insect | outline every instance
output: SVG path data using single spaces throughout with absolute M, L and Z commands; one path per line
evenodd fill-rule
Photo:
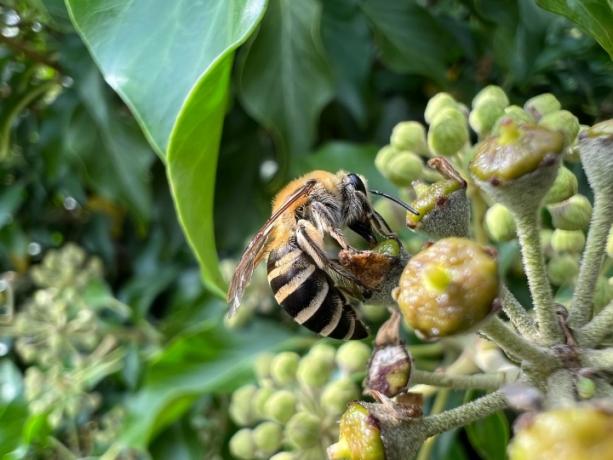
M 268 280 L 276 300 L 296 322 L 323 336 L 348 340 L 368 337 L 368 328 L 358 319 L 348 297 L 360 299 L 369 297 L 368 290 L 350 271 L 328 256 L 324 249 L 324 237 L 329 236 L 345 250 L 352 249 L 345 239 L 341 229 L 347 226 L 371 244 L 376 244 L 376 234 L 389 238 L 397 238 L 383 219 L 372 207 L 369 199 L 365 180 L 356 174 L 343 171 L 335 173 L 317 170 L 292 181 L 277 194 L 273 201 L 272 215 L 258 231 L 247 247 L 233 275 L 227 297 L 230 304 L 229 316 L 233 315 L 239 307 L 243 294 L 256 266 L 268 255 Z M 380 192 L 371 191 L 396 201 L 391 197 Z

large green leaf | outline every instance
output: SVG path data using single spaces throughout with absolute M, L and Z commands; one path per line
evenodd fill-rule
M 506 450 L 509 439 L 509 423 L 503 411 L 498 411 L 465 427 L 466 432 L 472 446 L 479 454 L 482 459 L 487 460 L 501 460 L 506 458 Z
M 153 435 L 179 418 L 190 406 L 198 396 L 207 393 L 222 393 L 230 391 L 243 383 L 252 374 L 251 366 L 256 355 L 262 351 L 278 348 L 291 337 L 290 332 L 277 325 L 261 321 L 255 322 L 244 329 L 235 333 L 229 331 L 214 321 L 206 324 L 196 332 L 184 335 L 169 345 L 147 371 L 142 389 L 128 401 L 128 418 L 121 440 L 125 444 L 136 447 L 145 447 Z
M 582 29 L 594 37 L 613 59 L 613 2 L 609 0 L 537 0 L 538 5 L 547 10 L 564 16 L 576 23 Z
M 224 54 L 243 40 L 251 31 L 263 12 L 266 0 L 111 0 L 67 0 L 72 19 L 102 70 L 106 80 L 123 98 L 140 122 L 147 136 L 159 153 L 166 152 L 171 132 L 186 99 L 205 71 Z
M 240 73 L 240 93 L 242 101 L 249 113 L 274 134 L 281 150 L 293 153 L 306 153 L 313 142 L 316 122 L 321 110 L 333 95 L 333 80 L 331 70 L 323 52 L 319 32 L 321 8 L 317 0 L 271 0 L 269 8 L 256 39 L 252 42 L 244 59 Z

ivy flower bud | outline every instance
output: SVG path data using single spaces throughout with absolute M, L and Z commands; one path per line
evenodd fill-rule
M 433 339 L 463 332 L 473 327 L 487 316 L 492 310 L 492 303 L 498 294 L 499 286 L 498 271 L 495 257 L 492 252 L 474 242 L 464 238 L 447 238 L 437 242 L 410 259 L 402 274 L 399 287 L 394 290 L 392 295 L 398 304 L 406 322 L 418 333 L 425 338 Z
M 390 145 L 388 145 L 381 148 L 378 152 L 375 158 L 374 162 L 376 167 L 383 176 L 385 171 L 387 171 L 387 165 L 390 160 L 397 152 L 395 148 Z
M 392 147 L 399 151 L 410 151 L 422 156 L 428 156 L 429 154 L 426 138 L 426 132 L 424 127 L 421 123 L 414 121 L 406 121 L 397 124 L 393 129 L 390 139 L 390 143 Z
M 274 389 L 268 386 L 258 388 L 253 397 L 252 408 L 253 414 L 259 419 L 265 418 L 265 406 L 267 402 L 271 395 L 275 393 Z
M 385 460 L 385 454 L 379 426 L 375 418 L 370 415 L 368 409 L 358 402 L 355 402 L 350 405 L 341 418 L 340 425 L 339 441 L 328 448 L 328 458 L 331 460 Z
M 610 229 L 608 237 L 607 242 L 606 250 L 608 257 L 613 259 L 613 224 Z
M 412 360 L 403 343 L 395 345 L 387 345 L 376 348 L 369 363 L 366 383 L 366 387 L 371 390 L 376 390 L 390 398 L 395 396 L 407 388 L 412 370 Z
M 473 109 L 469 116 L 469 121 L 471 128 L 482 137 L 489 133 L 499 118 L 505 113 L 505 109 L 508 105 L 509 101 L 503 90 L 499 86 L 490 85 L 479 92 L 473 100 L 472 105 Z
M 302 385 L 313 388 L 321 388 L 329 379 L 331 371 L 331 367 L 323 360 L 315 356 L 308 354 L 300 360 L 297 372 L 297 379 Z
M 334 365 L 337 350 L 332 346 L 321 342 L 314 345 L 310 350 L 308 354 L 324 364 L 325 368 L 331 369 Z
M 566 110 L 560 110 L 546 114 L 540 120 L 538 125 L 552 130 L 560 132 L 564 135 L 565 146 L 569 146 L 572 145 L 579 131 L 580 127 L 578 119 L 570 112 Z
M 596 386 L 595 382 L 591 379 L 583 376 L 579 376 L 577 380 L 576 385 L 577 393 L 580 399 L 586 400 L 587 399 L 591 399 L 595 394 L 596 390 Z
M 509 101 L 508 97 L 502 88 L 496 85 L 488 85 L 477 93 L 472 101 L 472 107 L 476 107 L 486 102 L 486 100 L 493 100 L 498 105 L 502 107 L 503 109 L 509 105 Z
M 300 358 L 299 354 L 292 352 L 282 352 L 275 356 L 272 361 L 270 370 L 272 378 L 277 384 L 282 386 L 291 383 L 295 378 Z
M 350 378 L 346 377 L 328 383 L 324 388 L 320 398 L 321 407 L 325 410 L 326 413 L 335 417 L 340 416 L 345 410 L 349 402 L 358 398 L 360 393 L 355 383 Z
M 256 377 L 261 384 L 270 378 L 270 369 L 271 365 L 274 355 L 270 353 L 264 353 L 257 356 L 255 361 L 254 368 Z
M 298 454 L 293 452 L 280 452 L 269 458 L 271 459 L 269 460 L 297 460 L 298 458 Z
M 459 109 L 459 105 L 455 99 L 449 94 L 444 92 L 441 92 L 430 98 L 428 102 L 425 110 L 424 117 L 426 123 L 431 124 L 436 115 L 437 115 L 445 109 L 448 108 Z
M 551 215 L 554 228 L 566 230 L 584 230 L 588 228 L 590 222 L 592 211 L 592 207 L 590 202 L 585 196 L 577 194 L 564 201 L 546 206 Z
M 263 422 L 252 431 L 253 441 L 258 452 L 262 456 L 268 458 L 277 451 L 278 451 L 281 446 L 283 438 L 283 433 L 280 425 L 273 422 Z
M 561 104 L 553 94 L 549 93 L 544 93 L 527 100 L 524 105 L 524 109 L 538 121 L 544 116 L 550 113 L 557 111 L 561 109 Z
M 495 204 L 489 208 L 485 216 L 485 227 L 489 235 L 493 241 L 498 242 L 510 241 L 516 237 L 516 225 L 513 217 L 510 211 L 504 206 L 500 204 Z
M 410 185 L 412 181 L 420 177 L 423 170 L 423 163 L 420 157 L 415 153 L 407 151 L 400 151 L 402 152 L 395 153 L 385 164 L 382 174 L 398 187 L 406 187 Z
M 499 135 L 501 126 L 506 123 L 513 122 L 518 125 L 527 124 L 531 125 L 535 124 L 535 120 L 532 116 L 519 106 L 515 105 L 511 105 L 504 109 L 504 114 L 497 120 L 492 129 L 491 132 L 494 135 Z
M 572 253 L 577 254 L 581 252 L 585 244 L 585 236 L 583 232 L 578 230 L 565 230 L 557 229 L 552 233 L 551 244 L 553 250 L 558 253 Z
M 368 345 L 357 341 L 350 341 L 342 344 L 339 348 L 336 355 L 336 362 L 341 369 L 347 373 L 359 372 L 365 370 L 369 360 L 371 351 Z
M 579 271 L 579 264 L 577 259 L 575 256 L 568 254 L 562 254 L 564 255 L 555 256 L 550 260 L 547 266 L 547 270 L 549 278 L 552 284 L 559 286 L 569 285 L 573 283 Z
M 578 146 L 580 153 L 582 164 L 591 187 L 597 193 L 605 193 L 610 196 L 613 195 L 613 160 L 613 118 L 599 123 L 584 131 L 579 138 Z
M 559 169 L 555 180 L 544 199 L 544 204 L 558 203 L 567 199 L 577 193 L 578 187 L 578 180 L 574 173 L 562 165 Z
M 264 409 L 267 418 L 278 423 L 285 424 L 296 411 L 296 397 L 290 390 L 280 390 L 271 395 L 265 404 Z
M 611 280 L 603 276 L 599 276 L 597 280 L 594 292 L 594 297 L 593 301 L 594 307 L 594 313 L 598 313 L 606 305 L 613 299 L 613 284 L 611 284 Z
M 256 385 L 246 385 L 239 388 L 233 393 L 229 409 L 230 416 L 237 425 L 242 426 L 250 425 L 254 420 L 254 415 L 252 411 L 252 400 L 257 390 Z
M 285 436 L 290 444 L 299 449 L 306 449 L 318 445 L 320 441 L 321 422 L 318 417 L 308 412 L 298 412 L 289 420 L 285 428 Z
M 554 459 L 559 460 L 602 459 L 611 459 L 613 450 L 613 416 L 605 411 L 592 407 L 579 406 L 548 411 L 536 415 L 529 425 L 519 431 L 511 442 L 508 451 L 510 460 L 525 460 Z
M 446 108 L 437 114 L 431 122 L 428 134 L 428 146 L 434 155 L 451 156 L 455 154 L 467 144 L 469 137 L 467 122 L 463 113 L 459 110 L 455 108 Z
M 255 445 L 252 430 L 245 428 L 235 433 L 229 441 L 229 448 L 230 452 L 235 458 L 243 460 L 250 460 L 255 458 Z

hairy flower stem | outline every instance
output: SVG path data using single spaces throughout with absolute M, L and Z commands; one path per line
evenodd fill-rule
M 602 264 L 608 232 L 613 222 L 613 198 L 606 193 L 596 192 L 594 199 L 594 208 L 580 270 L 576 285 L 569 318 L 570 324 L 576 328 L 584 325 L 591 319 L 593 312 L 593 298 L 597 280 Z
M 506 285 L 503 285 L 501 291 L 501 299 L 503 311 L 509 318 L 514 327 L 526 338 L 535 339 L 538 337 L 538 331 L 534 320 L 525 308 L 515 297 L 510 291 Z
M 596 350 L 589 350 L 585 351 L 582 357 L 582 363 L 584 367 L 607 371 L 609 372 L 613 371 L 613 348 L 606 348 L 608 349 Z
M 444 411 L 445 407 L 449 398 L 450 392 L 449 388 L 439 391 L 434 400 L 430 414 L 432 415 L 440 413 Z M 431 456 L 431 453 L 437 438 L 436 435 L 427 439 L 422 445 L 420 449 L 416 460 L 429 460 Z
M 539 331 L 545 343 L 550 344 L 559 342 L 562 336 L 554 306 L 554 302 L 549 281 L 546 274 L 544 256 L 540 246 L 539 224 L 538 213 L 532 206 L 528 206 L 526 210 L 517 210 L 514 215 L 516 221 L 518 238 L 520 243 L 523 263 L 537 318 Z
M 593 347 L 601 343 L 606 336 L 611 333 L 613 326 L 613 301 L 606 306 L 588 323 L 580 329 L 576 335 L 581 345 L 588 348 Z
M 531 343 L 511 330 L 499 317 L 493 317 L 487 323 L 482 326 L 480 330 L 501 347 L 506 353 L 519 359 L 536 365 L 541 369 L 545 369 L 555 367 L 557 361 L 554 356 L 547 351 Z
M 559 369 L 550 375 L 547 380 L 547 386 L 548 390 L 547 395 L 547 405 L 553 408 L 562 407 L 571 407 L 576 404 L 575 387 L 573 377 L 570 371 L 566 369 Z
M 508 381 L 505 373 L 495 373 L 468 375 L 452 375 L 441 372 L 429 372 L 415 369 L 412 373 L 412 384 L 423 384 L 440 387 L 450 387 L 454 389 L 480 389 L 494 391 Z

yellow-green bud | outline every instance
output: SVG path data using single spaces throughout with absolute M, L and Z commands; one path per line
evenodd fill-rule
M 405 187 L 410 185 L 412 181 L 419 178 L 423 170 L 423 163 L 420 157 L 416 153 L 405 151 L 397 153 L 390 157 L 382 171 L 383 175 L 396 185 L 400 187 Z
M 298 455 L 300 454 L 293 452 L 279 452 L 270 458 L 270 460 L 298 460 Z
M 552 255 L 553 249 L 551 246 L 551 239 L 553 234 L 553 230 L 547 228 L 540 230 L 540 245 L 542 250 L 545 255 Z
M 268 400 L 272 394 L 274 394 L 275 390 L 268 386 L 266 387 L 262 387 L 257 390 L 253 397 L 253 403 L 252 410 L 254 415 L 259 419 L 265 418 L 265 406 Z
M 251 424 L 254 420 L 254 415 L 252 411 L 252 400 L 257 390 L 256 385 L 246 385 L 239 388 L 233 393 L 229 410 L 229 412 L 233 420 L 237 425 L 244 426 Z
M 318 417 L 308 412 L 298 412 L 289 420 L 285 428 L 285 436 L 289 443 L 299 449 L 305 449 L 316 445 L 320 442 L 321 432 L 321 423 Z
M 280 425 L 274 422 L 263 422 L 256 427 L 253 431 L 253 440 L 259 455 L 268 458 L 280 448 L 283 440 L 283 433 Z
M 514 239 L 516 235 L 516 225 L 513 217 L 509 210 L 504 206 L 500 204 L 495 204 L 489 208 L 485 216 L 485 226 L 488 233 L 492 240 L 498 242 L 508 241 Z
M 375 158 L 374 162 L 377 169 L 383 174 L 387 169 L 387 165 L 390 160 L 397 152 L 392 146 L 388 145 L 381 148 L 378 152 Z
M 537 120 L 540 120 L 543 116 L 561 109 L 561 104 L 553 94 L 549 93 L 544 93 L 529 99 L 524 105 L 524 109 Z
M 321 362 L 327 369 L 331 369 L 334 365 L 337 350 L 332 346 L 325 343 L 319 342 L 312 347 L 309 352 L 308 355 Z
M 436 116 L 442 111 L 447 108 L 451 108 L 458 109 L 458 104 L 452 96 L 445 92 L 441 92 L 429 99 L 425 111 L 424 116 L 426 123 L 430 124 Z
M 379 323 L 383 321 L 387 317 L 388 311 L 386 307 L 382 305 L 367 304 L 363 304 L 361 308 L 362 315 L 368 322 Z
M 597 313 L 606 305 L 613 299 L 613 286 L 605 276 L 599 276 L 597 280 L 594 292 L 593 305 L 594 303 L 594 313 Z
M 595 382 L 591 379 L 586 377 L 580 376 L 577 380 L 576 386 L 578 395 L 582 399 L 591 399 L 595 394 L 596 390 L 596 386 Z
M 405 320 L 415 331 L 425 338 L 437 338 L 463 332 L 471 328 L 486 317 L 492 310 L 492 304 L 498 294 L 499 284 L 497 265 L 495 255 L 489 250 L 466 238 L 446 238 L 436 242 L 410 259 L 402 274 L 399 287 L 392 292 L 393 297 L 399 305 Z
M 274 355 L 270 353 L 264 353 L 257 356 L 255 361 L 254 368 L 256 376 L 259 382 L 263 382 L 270 377 L 270 369 L 271 365 Z
M 608 257 L 613 259 L 613 225 L 612 225 L 609 232 L 606 249 Z
M 385 453 L 380 430 L 377 420 L 371 416 L 366 408 L 358 402 L 350 403 L 350 405 L 341 418 L 339 433 L 339 441 L 328 448 L 327 452 L 329 460 L 385 460 Z
M 393 129 L 390 139 L 390 143 L 397 151 L 410 151 L 422 156 L 428 156 L 429 154 L 428 147 L 426 141 L 426 132 L 424 127 L 421 123 L 414 121 L 405 121 L 397 124 Z
M 558 110 L 542 117 L 539 122 L 539 125 L 555 131 L 561 132 L 564 136 L 565 142 L 565 146 L 569 146 L 572 145 L 579 131 L 579 120 L 571 112 L 564 110 Z
M 552 284 L 559 286 L 568 285 L 573 283 L 579 271 L 579 264 L 577 258 L 569 254 L 563 254 L 558 256 L 554 256 L 549 262 L 547 268 L 549 278 Z
M 582 164 L 591 187 L 598 194 L 602 194 L 607 198 L 613 195 L 613 118 L 599 123 L 582 133 L 579 139 L 578 146 L 580 153 Z
M 252 432 L 250 429 L 244 428 L 235 433 L 230 440 L 229 447 L 230 452 L 235 458 L 243 460 L 250 460 L 255 458 L 255 445 Z
M 290 390 L 280 390 L 271 395 L 265 404 L 264 411 L 267 418 L 282 424 L 286 423 L 296 411 L 296 397 Z
M 473 108 L 478 106 L 484 104 L 486 100 L 491 100 L 495 101 L 497 105 L 502 107 L 503 109 L 509 105 L 509 100 L 506 94 L 502 88 L 498 86 L 494 85 L 489 85 L 484 88 L 473 98 L 472 103 Z
M 428 144 L 431 150 L 435 155 L 450 156 L 455 154 L 467 144 L 469 136 L 466 118 L 462 112 L 454 108 L 446 108 L 437 114 L 432 121 L 428 133 Z
M 341 415 L 345 410 L 350 401 L 359 398 L 360 393 L 358 387 L 350 378 L 346 377 L 328 383 L 324 388 L 320 398 L 321 407 L 325 410 L 327 414 L 332 415 L 336 417 Z
M 555 180 L 544 199 L 544 204 L 557 203 L 567 199 L 577 193 L 578 187 L 578 181 L 574 173 L 562 165 L 559 169 Z
M 497 98 L 491 97 L 485 97 L 481 99 L 479 104 L 474 107 L 469 116 L 469 123 L 471 127 L 479 136 L 483 137 L 489 134 L 498 119 L 504 115 L 504 107 Z
M 499 135 L 500 133 L 501 126 L 506 123 L 513 122 L 518 125 L 527 124 L 533 125 L 535 122 L 534 118 L 523 109 L 516 105 L 512 105 L 504 108 L 504 113 L 496 122 L 493 127 L 491 131 L 493 135 Z
M 367 344 L 356 341 L 349 341 L 342 344 L 339 348 L 336 355 L 336 362 L 341 369 L 348 373 L 364 371 L 369 360 L 371 351 Z
M 585 196 L 577 194 L 564 201 L 557 203 L 548 205 L 547 208 L 551 215 L 553 224 L 555 228 L 566 230 L 585 230 L 589 225 L 592 212 L 592 207 L 590 202 Z
M 572 253 L 579 254 L 585 245 L 585 236 L 583 232 L 579 230 L 565 230 L 557 229 L 552 233 L 551 244 L 553 250 L 558 253 Z
M 297 373 L 297 380 L 303 385 L 314 388 L 318 388 L 323 386 L 329 380 L 331 369 L 323 360 L 311 355 L 305 355 L 300 361 Z
M 272 362 L 270 371 L 273 379 L 278 385 L 285 385 L 294 381 L 300 358 L 299 354 L 292 352 L 283 352 L 275 356 Z

